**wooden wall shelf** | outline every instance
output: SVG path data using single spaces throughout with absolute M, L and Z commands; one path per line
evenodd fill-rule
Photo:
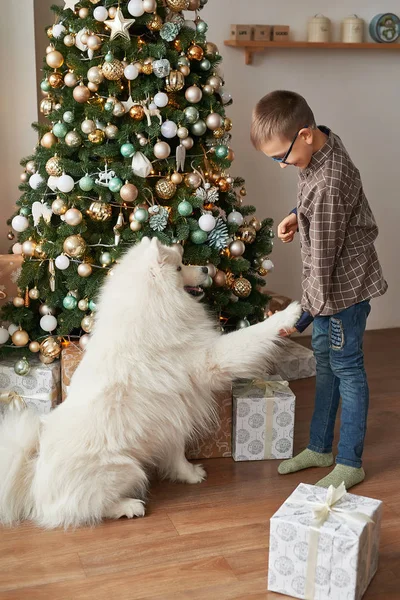
M 339 42 L 319 43 L 295 41 L 269 42 L 246 41 L 226 40 L 224 44 L 231 47 L 241 48 L 245 50 L 245 65 L 251 65 L 253 61 L 253 53 L 274 49 L 348 49 L 350 50 L 363 49 L 383 51 L 393 51 L 400 50 L 400 43 L 376 43 L 372 42 L 360 43 L 345 43 Z

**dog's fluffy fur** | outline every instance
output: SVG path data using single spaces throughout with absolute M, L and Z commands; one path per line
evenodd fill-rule
M 9 413 L 0 425 L 0 522 L 7 524 L 29 518 L 43 527 L 72 526 L 97 523 L 104 518 L 143 516 L 149 467 L 156 467 L 162 475 L 176 481 L 199 483 L 206 477 L 204 469 L 187 461 L 184 452 L 187 441 L 193 436 L 211 430 L 215 421 L 213 394 L 224 389 L 233 379 L 261 376 L 272 352 L 280 329 L 292 327 L 299 316 L 299 305 L 294 304 L 260 324 L 222 336 L 203 306 L 185 291 L 184 285 L 200 286 L 207 277 L 204 268 L 182 266 L 180 250 L 163 246 L 146 238 L 127 253 L 103 287 L 97 311 L 94 332 L 79 366 L 72 379 L 67 400 L 48 416 L 40 417 L 29 411 L 18 414 Z

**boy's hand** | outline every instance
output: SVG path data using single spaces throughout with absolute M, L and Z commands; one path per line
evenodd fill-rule
M 297 231 L 298 227 L 297 214 L 292 213 L 284 218 L 278 226 L 277 231 L 279 240 L 280 238 L 283 243 L 288 243 L 292 242 Z

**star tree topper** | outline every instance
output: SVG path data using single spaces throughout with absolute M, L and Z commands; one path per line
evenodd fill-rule
M 64 10 L 70 9 L 70 10 L 74 11 L 77 3 L 81 0 L 64 0 L 65 3 Z
M 107 25 L 111 30 L 110 41 L 117 37 L 123 37 L 129 41 L 130 39 L 128 29 L 135 23 L 135 19 L 125 19 L 122 12 L 120 8 L 118 8 L 114 19 L 105 21 L 105 25 Z

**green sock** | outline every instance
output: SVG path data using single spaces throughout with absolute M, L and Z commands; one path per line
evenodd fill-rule
M 337 464 L 333 470 L 325 477 L 315 484 L 316 486 L 328 488 L 332 484 L 336 489 L 343 481 L 347 490 L 363 481 L 365 477 L 365 473 L 363 468 L 357 468 L 340 464 Z
M 330 467 L 333 463 L 333 453 L 318 453 L 307 448 L 293 458 L 283 461 L 279 466 L 277 471 L 281 474 L 286 474 L 313 467 Z

